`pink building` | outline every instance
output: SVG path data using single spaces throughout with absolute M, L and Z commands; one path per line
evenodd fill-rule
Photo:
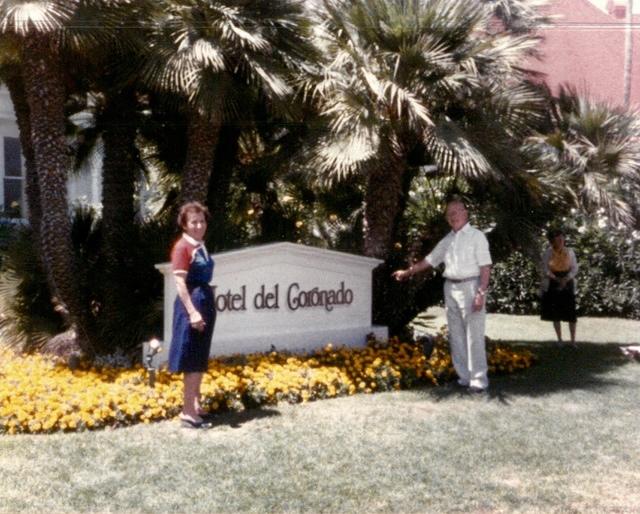
M 529 63 L 529 67 L 545 74 L 546 83 L 556 92 L 560 84 L 567 83 L 572 84 L 581 92 L 588 92 L 591 97 L 622 106 L 624 97 L 624 77 L 626 14 L 626 0 L 615 0 L 601 1 L 603 9 L 596 7 L 596 1 L 582 0 L 551 0 L 545 10 L 551 17 L 551 24 L 539 30 L 544 42 L 539 46 L 543 59 Z M 632 26 L 632 55 L 630 104 L 640 106 L 640 16 L 634 14 Z

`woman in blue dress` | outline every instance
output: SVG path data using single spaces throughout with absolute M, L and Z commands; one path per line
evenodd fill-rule
M 188 202 L 181 207 L 178 217 L 178 224 L 184 232 L 174 244 L 171 253 L 171 263 L 177 291 L 177 295 L 174 305 L 172 338 L 169 356 L 169 371 L 174 372 L 182 372 L 184 376 L 184 395 L 183 408 L 180 418 L 184 427 L 199 428 L 204 426 L 203 416 L 205 413 L 200 403 L 200 391 L 203 373 L 207 371 L 211 341 L 216 317 L 213 293 L 210 283 L 213 275 L 214 262 L 203 243 L 209 216 L 207 208 L 198 202 Z

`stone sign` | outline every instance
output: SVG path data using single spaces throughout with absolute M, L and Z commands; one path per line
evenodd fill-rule
M 289 243 L 275 243 L 212 255 L 215 265 L 212 285 L 217 313 L 217 319 L 212 341 L 211 355 L 227 355 L 239 353 L 266 352 L 274 348 L 278 350 L 306 351 L 321 347 L 328 343 L 351 346 L 363 346 L 367 334 L 373 333 L 380 338 L 387 338 L 387 327 L 371 325 L 372 270 L 382 262 L 376 259 Z M 175 284 L 169 262 L 155 266 L 164 276 L 164 351 L 156 357 L 156 364 L 168 359 L 174 300 L 176 296 Z

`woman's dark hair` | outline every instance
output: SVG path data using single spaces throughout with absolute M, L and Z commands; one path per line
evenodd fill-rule
M 560 235 L 564 235 L 564 231 L 562 229 L 558 228 L 552 228 L 547 231 L 547 238 L 549 242 L 550 242 L 558 236 Z
M 205 220 L 209 221 L 210 215 L 208 208 L 199 202 L 195 201 L 191 201 L 193 202 L 188 202 L 182 205 L 179 211 L 177 219 L 177 223 L 180 228 L 184 228 L 187 221 L 187 217 L 189 213 L 198 213 L 204 214 Z

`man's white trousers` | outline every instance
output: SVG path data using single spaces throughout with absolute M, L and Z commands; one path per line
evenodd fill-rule
M 488 385 L 486 352 L 485 345 L 485 333 L 486 311 L 484 307 L 481 311 L 474 312 L 472 307 L 474 298 L 478 287 L 478 282 L 473 280 L 457 283 L 446 280 L 444 288 L 445 303 L 448 327 L 450 348 L 453 364 L 461 384 L 485 389 Z

